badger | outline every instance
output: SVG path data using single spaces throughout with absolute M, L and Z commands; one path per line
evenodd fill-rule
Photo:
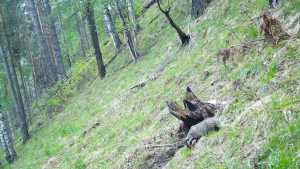
M 185 139 L 185 143 L 187 146 L 187 147 L 191 148 L 202 136 L 207 135 L 209 131 L 218 131 L 220 127 L 220 123 L 218 119 L 215 117 L 210 117 L 212 118 L 208 118 L 195 125 L 191 127 Z

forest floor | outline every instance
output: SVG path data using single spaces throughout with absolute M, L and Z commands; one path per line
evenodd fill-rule
M 225 65 L 215 56 L 221 48 L 256 40 L 262 37 L 254 20 L 267 6 L 267 0 L 216 0 L 210 4 L 204 15 L 195 20 L 191 20 L 189 14 L 189 1 L 172 0 L 171 15 L 180 26 L 191 35 L 191 44 L 185 47 L 181 47 L 179 39 L 164 17 L 154 5 L 146 13 L 139 17 L 141 29 L 138 35 L 138 48 L 141 56 L 136 63 L 130 63 L 130 57 L 125 47 L 107 68 L 107 75 L 104 80 L 100 80 L 97 75 L 94 57 L 85 58 L 76 62 L 69 74 L 70 78 L 67 82 L 61 82 L 33 106 L 35 112 L 32 116 L 39 119 L 32 122 L 30 130 L 32 137 L 26 145 L 16 144 L 19 159 L 12 165 L 5 165 L 5 169 L 55 169 L 85 169 L 142 168 L 146 169 L 157 168 L 181 169 L 186 168 L 276 168 L 299 168 L 300 164 L 300 43 L 299 35 L 300 3 L 295 0 L 282 3 L 279 8 L 273 11 L 275 15 L 290 34 L 299 37 L 281 41 L 276 45 L 259 41 L 246 51 L 234 53 Z M 217 115 L 222 119 L 221 131 L 212 133 L 200 140 L 193 149 L 184 148 L 178 149 L 171 145 L 177 142 L 176 133 L 179 122 L 168 113 L 166 101 L 173 100 L 180 102 L 188 85 L 203 101 L 212 100 L 223 101 L 227 103 L 225 110 Z M 112 43 L 102 47 L 105 63 L 114 56 Z M 146 81 L 146 85 L 135 88 L 131 87 Z

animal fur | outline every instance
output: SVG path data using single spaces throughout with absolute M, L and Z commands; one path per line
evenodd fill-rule
M 185 144 L 186 142 L 187 147 L 191 148 L 201 137 L 206 135 L 211 131 L 218 131 L 220 127 L 220 123 L 218 119 L 214 117 L 212 118 L 208 118 L 197 124 L 191 127 L 185 139 Z
M 277 4 L 278 6 L 279 0 L 269 0 L 270 9 L 271 8 L 276 8 Z

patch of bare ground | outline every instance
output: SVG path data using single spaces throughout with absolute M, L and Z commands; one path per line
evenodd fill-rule
M 59 163 L 58 159 L 55 157 L 51 157 L 51 159 L 50 157 L 42 167 L 42 169 L 52 169 L 57 168 L 57 167 Z

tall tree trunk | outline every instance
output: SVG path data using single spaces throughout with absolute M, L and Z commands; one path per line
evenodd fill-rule
M 18 122 L 20 126 L 21 135 L 23 143 L 26 143 L 27 141 L 30 137 L 28 132 L 28 128 L 26 120 L 26 116 L 21 94 L 19 86 L 18 81 L 16 74 L 15 69 L 11 67 L 9 63 L 9 59 L 7 56 L 7 52 L 3 51 L 0 49 L 1 52 L 0 53 L 4 59 L 3 58 L 7 77 L 11 91 L 11 92 L 14 102 L 15 107 L 17 112 Z
M 22 90 L 24 103 L 27 111 L 29 110 L 30 106 L 31 105 L 30 100 L 27 89 L 25 83 L 24 73 L 22 68 L 21 65 L 20 60 L 15 64 L 17 64 L 16 66 L 18 70 L 20 76 L 18 77 L 20 77 L 21 87 Z
M 30 55 L 30 59 L 32 67 L 32 76 L 34 87 L 34 92 L 35 98 L 39 98 L 39 95 L 40 97 L 42 91 L 41 90 L 40 85 L 38 85 L 39 83 L 37 77 L 37 66 L 32 55 L 32 52 Z
M 48 73 L 44 75 L 47 77 L 47 84 L 45 85 L 49 86 L 53 85 L 56 81 L 57 77 L 55 64 L 53 62 L 51 58 L 49 47 L 47 43 L 47 40 L 45 36 L 42 31 L 42 26 L 39 17 L 38 13 L 34 0 L 27 0 L 28 3 L 30 7 L 30 12 L 34 30 L 34 32 L 36 35 L 36 37 L 39 41 L 39 48 L 40 48 L 42 52 L 41 52 L 44 58 L 46 68 L 47 72 Z
M 81 51 L 83 56 L 86 57 L 86 53 L 85 48 L 86 50 L 86 43 L 85 45 L 86 39 L 85 41 L 84 33 L 82 29 L 82 25 L 81 21 L 82 21 L 78 13 L 76 11 L 75 15 L 76 23 L 76 29 L 78 33 L 80 41 L 80 45 Z
M 5 153 L 5 157 L 8 162 L 10 163 L 14 162 L 14 161 L 17 157 L 17 155 L 13 146 L 13 141 L 11 135 L 11 130 L 10 130 L 6 115 L 3 114 L 5 113 L 0 112 L 0 141 L 2 146 Z
M 49 20 L 50 28 L 50 34 L 52 38 L 53 42 L 52 47 L 53 45 L 55 60 L 56 58 L 56 63 L 58 70 L 58 72 L 61 77 L 61 79 L 66 79 L 67 77 L 64 64 L 63 61 L 63 59 L 61 51 L 60 44 L 57 33 L 55 23 L 55 19 L 50 17 L 51 13 L 51 7 L 49 1 L 50 0 L 44 0 L 45 7 L 47 16 Z
M 129 15 L 131 20 L 133 24 L 133 29 L 135 34 L 137 34 L 139 30 L 139 28 L 140 28 L 137 20 L 135 11 L 134 7 L 134 3 L 133 0 L 127 0 Z
M 170 13 L 170 8 L 169 6 L 167 10 L 163 10 L 160 4 L 160 0 L 157 0 L 157 2 L 159 9 L 165 16 L 169 22 L 171 26 L 175 29 L 180 39 L 183 46 L 189 43 L 190 39 L 190 36 L 183 32 L 175 23 L 171 17 L 169 13 Z
M 133 61 L 136 61 L 139 55 L 134 44 L 134 42 L 128 27 L 126 23 L 125 18 L 122 12 L 122 9 L 121 9 L 119 0 L 114 0 L 115 2 L 116 7 L 123 26 L 124 34 L 127 44 L 129 50 L 131 54 Z
M 204 13 L 204 11 L 210 2 L 211 1 L 213 0 L 192 0 L 192 4 L 191 13 L 192 18 L 196 19 L 197 18 Z
M 81 14 L 81 19 L 82 23 L 81 21 L 82 25 L 82 29 L 84 34 L 85 40 L 86 38 L 87 49 L 90 49 L 91 48 L 91 44 L 89 43 L 91 43 L 89 38 L 88 37 L 88 22 L 86 18 L 82 17 L 82 16 Z
M 87 18 L 89 25 L 90 33 L 92 40 L 93 45 L 96 57 L 97 64 L 100 77 L 102 80 L 105 76 L 106 72 L 102 57 L 102 53 L 101 52 L 99 43 L 97 30 L 95 21 L 94 12 L 92 5 L 90 1 L 91 0 L 88 0 L 86 4 L 86 10 Z
M 113 41 L 114 45 L 116 49 L 120 49 L 121 47 L 121 42 L 119 37 L 116 31 L 115 26 L 112 19 L 110 11 L 108 7 L 104 7 L 104 20 L 107 30 L 111 37 Z
M 67 43 L 65 36 L 65 35 L 63 27 L 62 16 L 60 15 L 59 14 L 58 18 L 60 25 L 60 31 L 63 43 L 64 44 L 68 44 Z M 70 57 L 69 49 L 67 45 L 64 46 L 66 47 L 64 47 L 66 50 L 66 54 L 67 62 L 70 69 L 72 65 L 72 61 Z
M 14 105 L 16 106 L 17 110 L 18 120 L 20 127 L 21 136 L 23 143 L 26 143 L 30 137 L 28 130 L 27 120 L 21 93 L 17 76 L 14 63 L 12 59 L 14 56 L 14 58 L 18 58 L 19 50 L 18 42 L 13 43 L 11 38 L 14 34 L 13 35 L 13 30 L 19 30 L 12 26 L 14 26 L 15 25 L 8 24 L 6 19 L 10 19 L 3 16 L 5 16 L 2 10 L 0 10 L 0 16 L 3 23 L 2 24 L 3 40 L 7 47 L 7 51 L 0 48 L 0 55 L 2 55 L 4 59 L 4 63 L 7 77 L 11 90 L 11 94 L 14 100 Z M 10 58 L 7 57 L 10 56 Z

